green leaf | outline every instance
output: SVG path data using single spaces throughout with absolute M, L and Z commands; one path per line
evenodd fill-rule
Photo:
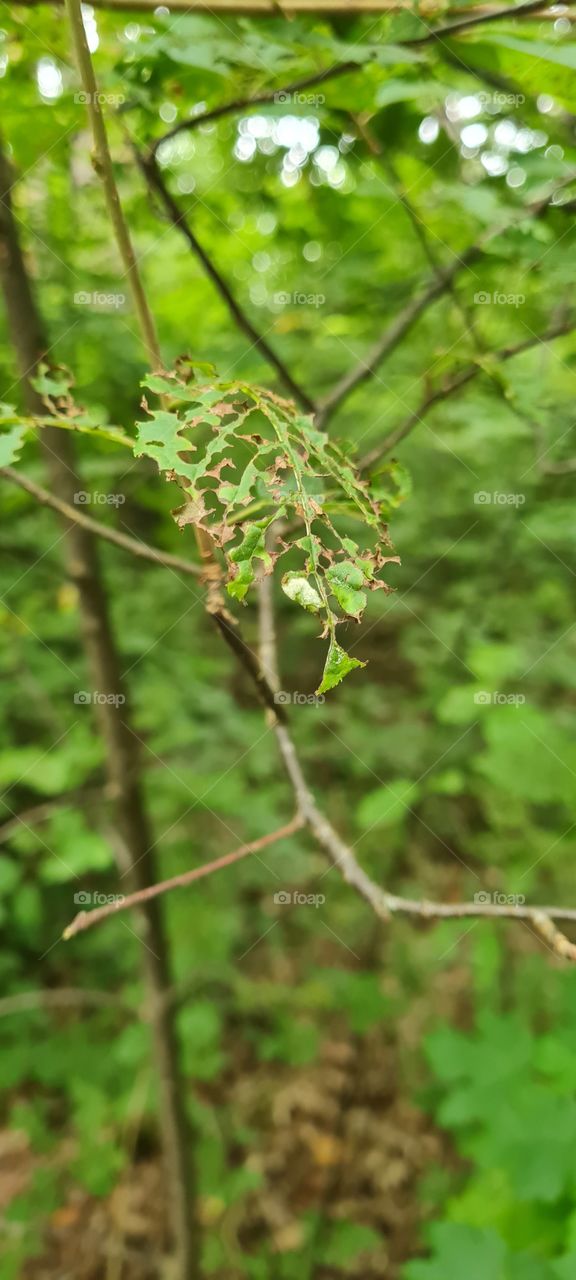
M 382 1245 L 382 1239 L 374 1229 L 363 1225 L 346 1222 L 336 1222 L 330 1226 L 329 1238 L 321 1252 L 319 1260 L 324 1266 L 348 1269 L 347 1264 L 351 1263 L 364 1253 L 377 1248 Z
M 365 591 L 361 590 L 365 582 L 365 576 L 361 569 L 351 561 L 344 560 L 330 567 L 326 572 L 326 578 L 332 592 L 343 611 L 348 615 L 359 619 L 366 605 L 367 598 Z
M 40 372 L 30 380 L 36 391 L 41 395 L 54 399 L 64 397 L 69 395 L 72 382 L 72 378 L 68 375 L 62 372 L 59 376 L 49 371 L 48 366 L 40 366 Z
M 23 446 L 26 433 L 26 427 L 17 425 L 9 429 L 0 431 L 0 466 L 9 466 L 19 458 L 21 450 Z
M 17 862 L 5 855 L 0 855 L 0 897 L 11 893 L 20 880 L 20 868 Z
M 338 685 L 353 669 L 366 666 L 366 663 L 353 658 L 344 651 L 335 640 L 331 640 L 320 686 L 316 690 L 317 695 L 324 693 Z
M 508 1250 L 503 1240 L 492 1230 L 483 1230 L 455 1223 L 435 1224 L 430 1231 L 434 1251 L 432 1259 L 409 1262 L 404 1271 L 405 1280 L 464 1280 L 506 1280 L 504 1267 Z
M 357 820 L 360 826 L 368 829 L 377 826 L 389 826 L 401 821 L 407 817 L 411 806 L 415 803 L 420 793 L 420 788 L 412 781 L 405 779 L 396 779 L 386 786 L 378 788 L 364 796 L 357 809 Z
M 284 575 L 281 585 L 284 592 L 289 598 L 299 604 L 305 609 L 311 612 L 318 612 L 322 605 L 322 600 L 316 589 L 311 583 L 309 579 L 297 573 L 292 572 Z
M 305 609 L 321 614 L 331 645 L 320 691 L 332 688 L 363 662 L 348 657 L 335 640 L 336 616 L 329 599 L 331 595 L 345 615 L 360 620 L 367 603 L 367 590 L 391 589 L 376 575 L 393 558 L 383 553 L 391 547 L 379 504 L 347 455 L 291 403 L 260 387 L 214 380 L 204 386 L 175 374 L 149 375 L 143 385 L 174 402 L 174 407 L 149 411 L 149 420 L 138 424 L 134 454 L 151 456 L 168 479 L 178 482 L 186 502 L 173 513 L 180 528 L 191 524 L 208 532 L 228 564 L 228 595 L 243 602 L 256 576 L 255 560 L 261 559 L 267 572 L 283 553 L 299 550 L 304 553 L 304 564 L 284 575 L 281 586 L 288 597 Z M 339 524 L 339 517 L 361 521 L 370 545 L 360 547 Z M 289 517 L 270 551 L 266 547 L 264 531 L 280 515 Z

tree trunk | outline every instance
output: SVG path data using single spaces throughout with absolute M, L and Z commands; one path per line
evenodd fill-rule
M 65 520 L 68 571 L 78 593 L 83 642 L 94 692 L 115 696 L 115 701 L 100 701 L 94 705 L 106 750 L 106 770 L 119 838 L 118 865 L 134 893 L 157 881 L 152 835 L 141 790 L 138 744 L 131 727 L 129 707 L 94 537 L 84 528 Z M 184 1082 L 180 1073 L 174 1015 L 167 998 L 170 982 L 167 944 L 158 902 L 151 900 L 139 909 L 139 931 L 142 942 L 142 966 L 149 1001 L 159 1085 L 162 1140 L 168 1180 L 167 1193 L 177 1255 L 179 1280 L 197 1280 L 200 1275 L 199 1241 L 194 1208 L 196 1190 L 190 1130 L 186 1115 Z M 12 212 L 10 166 L 0 146 L 0 277 L 12 340 L 22 380 L 22 397 L 29 413 L 46 415 L 46 410 L 30 381 L 49 346 L 31 287 Z M 38 432 L 54 493 L 70 505 L 82 485 L 76 469 L 72 434 L 58 427 L 47 427 Z

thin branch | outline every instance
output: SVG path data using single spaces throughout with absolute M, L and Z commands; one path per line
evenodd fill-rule
M 85 786 L 71 790 L 42 803 L 33 806 L 19 813 L 13 813 L 10 818 L 0 825 L 0 844 L 8 842 L 13 835 L 20 832 L 21 828 L 43 823 L 62 807 L 75 803 L 89 802 L 96 799 L 100 801 L 107 798 L 107 788 Z
M 42 1010 L 80 1008 L 84 1006 L 98 1008 L 113 1007 L 128 1010 L 122 998 L 115 993 L 91 989 L 61 988 L 22 992 L 0 999 L 0 1017 L 26 1012 Z
M 222 607 L 208 607 L 207 612 L 217 626 L 224 640 L 247 673 L 256 690 L 260 700 L 268 710 L 272 712 L 275 719 L 284 721 L 286 715 L 284 707 L 276 704 L 273 688 L 266 675 L 262 664 L 246 642 L 235 619 Z
M 210 0 L 209 10 L 233 16 L 290 17 L 294 15 L 341 14 L 345 15 L 414 12 L 412 0 L 355 0 L 351 9 L 350 0 L 284 0 L 280 3 L 276 0 Z M 94 8 L 127 13 L 156 12 L 158 6 L 155 0 L 93 0 Z M 484 22 L 503 16 L 501 8 L 489 5 L 478 5 L 471 10 L 455 7 L 453 13 L 471 13 L 471 18 L 481 17 Z M 169 8 L 172 13 L 193 11 L 199 9 L 206 11 L 206 0 L 171 0 Z M 547 13 L 544 0 L 539 0 L 539 7 L 528 8 L 521 16 L 540 18 L 555 17 Z M 14 7 L 37 8 L 49 0 L 12 0 Z M 54 4 L 62 5 L 66 0 L 50 0 Z
M 0 476 L 19 486 L 42 504 L 50 507 L 69 520 L 90 532 L 118 546 L 129 553 L 163 567 L 182 572 L 204 580 L 210 572 L 210 565 L 197 565 L 175 556 L 168 554 L 101 524 L 13 469 L 0 467 Z M 215 599 L 208 597 L 206 612 L 219 630 L 228 646 L 234 653 L 248 673 L 250 679 L 256 687 L 262 702 L 282 718 L 285 714 L 283 708 L 275 705 L 274 691 L 261 668 L 255 655 L 246 643 L 235 620 L 225 608 L 218 592 Z
M 383 167 L 394 192 L 405 212 L 426 259 L 434 274 L 438 280 L 442 279 L 442 263 L 431 241 L 430 234 L 405 188 L 385 147 L 381 145 L 380 140 L 371 132 L 369 119 L 351 113 L 349 118 L 369 151 Z M 453 279 L 447 284 L 447 289 L 462 317 L 464 324 L 476 346 L 479 347 L 469 312 L 459 298 Z
M 559 192 L 576 181 L 576 170 L 572 170 L 543 197 L 517 213 L 505 223 L 499 223 L 483 232 L 477 241 L 461 252 L 448 267 L 436 269 L 434 278 L 420 294 L 408 302 L 364 357 L 344 375 L 318 404 L 317 423 L 324 426 L 332 415 L 359 385 L 375 374 L 376 370 L 396 348 L 431 304 L 446 293 L 451 292 L 457 275 L 483 254 L 485 248 L 493 239 L 515 228 L 528 217 L 538 218 L 548 210 Z
M 182 235 L 198 259 L 223 300 L 237 325 L 248 337 L 251 344 L 275 370 L 284 385 L 301 405 L 309 412 L 314 412 L 315 406 L 308 394 L 293 377 L 281 358 L 277 355 L 264 336 L 257 330 L 236 298 L 226 280 L 199 241 L 185 215 L 170 192 L 160 170 L 153 151 L 145 156 L 134 146 L 137 162 L 150 190 L 157 195 L 165 209 L 170 222 Z
M 151 148 L 154 155 L 162 144 L 184 131 L 193 131 L 203 125 L 233 114 L 258 106 L 273 104 L 278 101 L 278 94 L 292 95 L 342 76 L 363 71 L 363 66 L 357 62 L 349 61 L 336 64 L 284 86 L 236 99 L 181 122 L 154 141 Z M 425 46 L 459 34 L 482 23 L 521 18 L 540 12 L 545 12 L 554 4 L 554 0 L 529 0 L 519 5 L 479 12 L 470 9 L 462 19 L 427 32 L 424 36 L 396 42 L 397 47 Z M 289 6 L 281 4 L 280 11 L 288 10 Z M 315 7 L 311 4 L 310 11 L 315 12 Z M 350 4 L 347 12 L 352 13 Z
M 82 17 L 81 0 L 65 0 L 79 71 L 85 94 L 88 115 L 94 142 L 93 165 L 103 184 L 109 214 L 118 247 L 128 280 L 147 352 L 152 365 L 160 368 L 161 360 L 154 321 L 148 304 L 131 238 L 123 212 L 115 179 L 101 103 Z
M 515 20 L 545 11 L 555 4 L 558 0 L 547 0 L 543 3 L 539 0 L 526 0 L 518 5 L 510 5 L 498 10 L 478 14 L 471 11 L 470 16 L 431 31 L 425 36 L 403 42 L 408 45 L 419 46 L 456 36 L 462 32 L 470 30 L 484 24 L 500 21 Z M 575 0 L 566 0 L 569 6 Z
M 411 411 L 399 426 L 392 431 L 384 440 L 361 459 L 358 465 L 362 471 L 368 469 L 396 447 L 420 423 L 426 415 L 437 403 L 445 401 L 482 373 L 490 372 L 479 359 L 458 371 L 432 391 L 426 393 L 415 410 Z M 538 345 L 550 342 L 573 331 L 576 325 L 576 315 L 572 315 L 552 325 L 543 334 L 533 335 L 512 346 L 487 354 L 486 359 L 495 365 L 506 362 Z
M 0 476 L 21 488 L 41 504 L 50 507 L 69 520 L 85 529 L 90 533 L 111 543 L 139 558 L 147 560 L 154 564 L 188 574 L 197 578 L 202 574 L 202 567 L 199 565 L 151 546 L 89 517 L 80 509 L 67 503 L 23 474 L 9 467 L 0 468 Z
M 456 274 L 473 260 L 481 251 L 478 247 L 472 247 L 460 258 L 455 260 L 451 267 L 436 275 L 435 279 L 418 295 L 409 301 L 393 320 L 382 336 L 375 342 L 365 356 L 346 373 L 320 402 L 316 421 L 318 425 L 324 427 L 333 414 L 358 386 L 373 376 L 380 365 L 397 347 L 433 302 L 448 291 Z
M 335 64 L 285 85 L 259 93 L 237 98 L 186 119 L 178 123 L 151 144 L 151 153 L 154 157 L 161 146 L 183 132 L 193 132 L 202 126 L 232 115 L 260 106 L 271 105 L 280 101 L 285 101 L 294 95 L 332 80 L 362 70 L 362 65 L 354 61 Z
M 534 465 L 541 475 L 557 476 L 574 473 L 576 469 L 576 457 L 571 457 L 557 461 L 547 461 L 547 455 L 552 449 L 552 445 L 547 446 L 541 425 L 534 419 L 532 426 L 536 456 Z
M 292 835 L 303 827 L 303 818 L 297 813 L 292 820 L 280 828 L 208 863 L 133 893 L 89 912 L 80 911 L 64 932 L 62 937 L 66 940 L 119 912 L 134 907 L 175 889 L 185 887 L 252 854 L 258 853 L 273 844 Z
M 278 665 L 274 608 L 274 577 L 272 573 L 263 575 L 258 584 L 258 650 L 261 669 L 271 689 L 277 694 L 280 687 Z M 277 533 L 280 531 L 281 521 L 276 521 L 265 531 L 265 543 L 267 551 L 272 552 Z M 275 703 L 275 712 L 278 713 L 278 704 Z
M 295 796 L 297 811 L 341 875 L 368 903 L 376 915 L 387 922 L 396 914 L 406 914 L 426 920 L 470 917 L 523 919 L 531 923 L 552 950 L 563 957 L 576 961 L 576 945 L 570 942 L 553 924 L 553 918 L 576 922 L 576 908 L 515 906 L 506 904 L 477 902 L 441 903 L 407 898 L 389 893 L 376 884 L 359 864 L 352 849 L 342 839 L 320 808 L 309 788 L 297 755 L 296 748 L 287 728 L 276 718 L 272 723 L 281 757 Z M 270 661 L 269 647 L 274 645 L 274 628 L 269 618 L 260 621 L 261 662 L 264 666 L 266 654 L 273 670 L 277 672 L 277 658 L 275 653 Z M 266 607 L 271 609 L 271 600 Z
M 553 919 L 576 922 L 576 910 L 560 907 L 533 907 L 478 902 L 446 903 L 404 898 L 387 892 L 374 882 L 358 863 L 352 850 L 342 839 L 322 812 L 308 788 L 292 741 L 284 725 L 276 724 L 275 731 L 279 748 L 301 812 L 310 829 L 346 882 L 352 886 L 368 903 L 377 916 L 386 921 L 396 914 L 407 914 L 424 920 L 465 918 L 465 917 L 522 919 L 531 922 L 555 953 L 576 961 L 576 945 L 570 942 L 552 923 Z
M 438 276 L 441 270 L 441 264 L 425 223 L 406 191 L 385 148 L 371 132 L 368 119 L 352 115 L 350 119 L 370 152 L 382 165 L 393 188 L 409 219 L 415 235 L 434 273 Z M 451 281 L 448 291 L 456 308 L 460 313 L 465 330 L 469 333 L 477 357 L 489 356 L 489 351 L 477 333 L 474 320 L 469 305 L 461 300 L 455 283 Z M 533 421 L 517 406 L 513 389 L 505 378 L 499 361 L 498 370 L 491 380 L 496 393 L 508 409 L 513 411 L 523 424 L 535 433 L 537 429 Z M 569 459 L 566 465 L 559 464 L 560 471 L 552 464 L 552 473 L 562 474 L 576 469 Z M 450 121 L 446 119 L 447 133 L 458 141 Z M 546 471 L 548 467 L 539 464 L 542 471 Z

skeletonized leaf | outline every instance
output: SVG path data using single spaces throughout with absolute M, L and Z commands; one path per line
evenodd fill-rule
M 208 534 L 223 555 L 228 571 L 227 591 L 241 603 L 258 574 L 270 572 L 277 557 L 289 552 L 301 561 L 284 576 L 281 587 L 291 600 L 321 617 L 331 644 L 322 689 L 331 688 L 362 662 L 349 658 L 335 641 L 338 611 L 360 621 L 370 590 L 391 589 L 377 574 L 391 558 L 388 534 L 380 506 L 348 454 L 315 427 L 312 416 L 300 413 L 293 404 L 268 390 L 238 382 L 188 380 L 181 367 L 175 372 L 150 374 L 143 385 L 163 398 L 162 408 L 148 410 L 149 420 L 139 423 L 135 454 L 152 457 L 168 480 L 177 482 L 186 499 L 173 515 L 181 528 L 190 523 Z M 272 550 L 266 546 L 265 530 L 278 516 L 284 519 Z M 360 524 L 362 544 L 350 536 L 350 519 Z

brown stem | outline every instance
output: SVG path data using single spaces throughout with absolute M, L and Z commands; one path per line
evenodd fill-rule
M 153 841 L 141 790 L 136 740 L 132 731 L 130 712 L 122 680 L 120 659 L 113 631 L 94 538 L 81 524 L 66 521 L 68 571 L 78 593 L 83 641 L 93 687 L 106 695 L 116 695 L 113 701 L 99 700 L 96 709 L 106 750 L 106 771 L 122 853 L 118 855 L 120 872 L 126 875 L 132 891 L 142 890 L 156 879 Z M 142 943 L 142 964 L 150 1006 L 160 1093 L 161 1131 L 169 1185 L 168 1196 L 182 1280 L 198 1280 L 198 1235 L 194 1218 L 195 1180 L 191 1160 L 184 1088 L 179 1066 L 174 1017 L 165 996 L 170 984 L 166 937 L 157 902 L 140 907 L 139 923 Z M 49 345 L 45 337 L 20 246 L 11 203 L 12 176 L 4 154 L 0 148 L 0 275 L 8 319 L 21 376 L 25 404 L 32 415 L 45 415 L 45 408 L 30 380 Z M 73 506 L 74 493 L 83 488 L 76 469 L 71 433 L 47 426 L 41 433 L 40 441 L 57 501 Z
M 295 745 L 286 726 L 275 717 L 272 722 L 283 764 L 295 797 L 298 813 L 345 880 L 365 899 L 378 917 L 388 922 L 394 914 L 407 914 L 427 920 L 446 918 L 480 917 L 522 919 L 530 923 L 555 953 L 576 961 L 576 945 L 570 942 L 553 923 L 553 918 L 576 922 L 576 908 L 548 907 L 532 907 L 480 902 L 445 903 L 431 902 L 424 899 L 410 899 L 389 893 L 374 882 L 358 863 L 352 848 L 345 843 L 320 808 L 309 788 L 298 757 Z M 260 659 L 263 667 L 267 654 L 268 666 L 277 676 L 278 664 L 275 649 L 275 631 L 271 615 L 272 603 L 270 599 L 266 603 L 267 616 L 260 619 Z
M 194 563 L 151 546 L 89 517 L 76 506 L 72 506 L 61 500 L 48 490 L 39 485 L 23 474 L 9 467 L 0 468 L 0 476 L 21 488 L 41 504 L 51 507 L 71 522 L 77 524 L 91 534 L 108 541 L 135 556 L 147 560 L 156 565 L 172 569 L 198 578 L 202 572 L 202 567 Z
M 309 14 L 313 16 L 317 14 L 352 14 L 349 0 L 283 0 L 280 8 L 276 0 L 211 0 L 210 9 L 218 13 L 225 13 L 231 16 L 244 16 L 273 17 Z M 354 0 L 353 14 L 400 13 L 407 10 L 413 11 L 413 0 Z M 94 8 L 122 12 L 140 12 L 155 11 L 157 7 L 156 0 L 93 0 Z M 473 21 L 480 17 L 485 22 L 506 16 L 503 10 L 493 5 L 477 5 L 472 9 L 455 7 L 450 12 L 469 14 Z M 173 13 L 193 11 L 197 9 L 206 10 L 206 0 L 171 0 L 170 9 Z M 529 7 L 518 16 L 553 19 L 557 16 L 546 11 L 546 0 L 539 0 L 539 6 Z M 46 0 L 13 0 L 14 7 L 36 8 Z M 511 6 L 510 13 L 516 15 L 516 10 L 522 6 Z M 66 0 L 51 0 L 56 5 L 63 5 Z
M 226 280 L 198 240 L 187 219 L 167 187 L 153 152 L 145 156 L 134 147 L 137 162 L 150 190 L 157 195 L 164 207 L 171 223 L 183 236 L 222 298 L 235 322 L 278 375 L 284 385 L 301 405 L 309 412 L 314 412 L 315 405 L 306 392 L 293 377 L 282 359 L 277 355 L 264 336 L 258 332 L 236 298 Z
M 93 163 L 96 171 L 102 181 L 110 219 L 128 280 L 149 359 L 153 367 L 160 367 L 161 360 L 154 322 L 143 286 L 130 234 L 124 217 L 114 176 L 113 167 L 101 105 L 101 96 L 98 91 L 82 17 L 81 0 L 66 0 L 66 7 L 78 66 L 84 90 L 84 95 L 94 143 Z
M 416 298 L 410 299 L 363 358 L 345 374 L 319 403 L 316 419 L 317 424 L 324 426 L 332 415 L 359 385 L 375 374 L 376 370 L 393 351 L 410 331 L 416 322 L 438 298 L 451 291 L 456 277 L 463 268 L 468 266 L 484 253 L 485 246 L 498 236 L 514 228 L 528 216 L 539 218 L 549 209 L 557 193 L 576 180 L 576 171 L 572 170 L 544 196 L 506 222 L 497 224 L 483 232 L 478 241 L 463 250 L 448 267 L 436 269 L 434 278 Z
M 80 911 L 65 930 L 63 936 L 66 940 L 119 912 L 149 901 L 176 888 L 183 888 L 252 854 L 257 853 L 277 842 L 292 835 L 303 826 L 303 819 L 297 814 L 289 823 L 278 829 L 208 863 L 155 884 L 91 911 Z
M 435 389 L 425 394 L 417 408 L 409 413 L 402 423 L 389 434 L 382 443 L 378 445 L 363 457 L 358 464 L 361 470 L 369 469 L 384 456 L 393 450 L 424 418 L 435 405 L 448 399 L 485 371 L 481 359 L 456 372 Z M 540 344 L 546 343 L 571 332 L 576 324 L 576 316 L 572 315 L 551 326 L 541 334 L 533 335 L 519 343 L 488 354 L 487 359 L 495 366 L 505 362 Z

